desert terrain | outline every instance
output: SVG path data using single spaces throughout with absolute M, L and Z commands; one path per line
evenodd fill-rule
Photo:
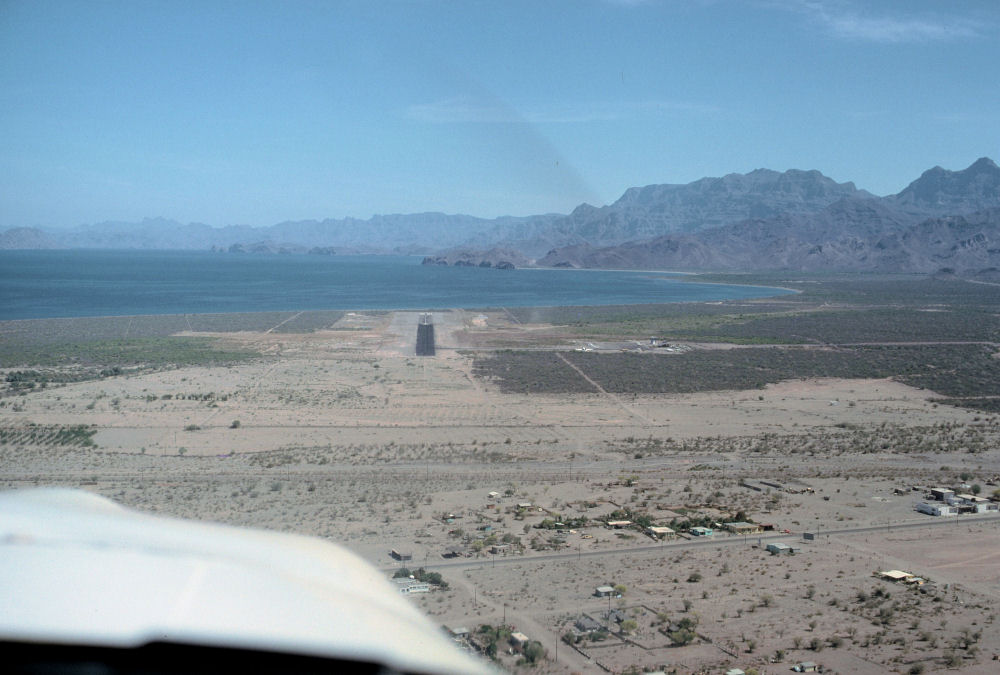
M 77 486 L 143 511 L 307 534 L 342 544 L 391 576 L 403 568 L 438 572 L 448 586 L 411 596 L 438 624 L 464 629 L 506 669 L 540 673 L 785 671 L 808 660 L 839 673 L 997 672 L 1000 649 L 1000 520 L 995 513 L 934 517 L 913 510 L 933 486 L 993 494 L 1000 471 L 1000 415 L 941 403 L 937 393 L 892 378 L 804 377 L 768 383 L 759 388 L 673 393 L 616 391 L 573 355 L 619 351 L 629 340 L 599 342 L 548 323 L 530 323 L 505 310 L 435 311 L 436 355 L 414 356 L 418 312 L 346 312 L 308 331 L 288 332 L 292 314 L 250 330 L 178 330 L 172 338 L 207 341 L 245 357 L 228 362 L 134 368 L 6 392 L 0 403 L 0 487 Z M 510 345 L 556 354 L 583 392 L 515 392 L 477 368 L 479 358 L 501 358 Z M 512 630 L 540 643 L 544 655 L 530 660 L 509 645 Z M 705 354 L 733 345 L 676 341 L 677 357 Z M 895 583 L 872 576 L 879 570 L 904 570 L 927 583 Z M 721 525 L 734 520 L 768 526 L 764 533 L 730 534 Z M 764 547 L 778 541 L 797 547 L 794 554 L 771 555 Z M 648 533 L 646 523 L 676 530 L 664 540 Z M 692 522 L 713 528 L 708 538 L 687 533 Z M 7 322 L 30 334 L 32 322 Z M 663 351 L 635 358 L 673 358 Z M 613 587 L 612 595 L 596 595 L 599 586 Z

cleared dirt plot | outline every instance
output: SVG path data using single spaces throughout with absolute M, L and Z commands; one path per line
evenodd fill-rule
M 671 324 L 686 331 L 753 325 L 778 327 L 781 312 L 826 311 L 819 293 L 810 290 L 780 302 L 645 307 L 434 312 L 436 356 L 418 358 L 413 351 L 420 312 L 318 312 L 12 322 L 0 325 L 0 487 L 56 486 L 89 489 L 141 510 L 315 535 L 343 543 L 386 572 L 436 571 L 447 584 L 411 598 L 441 624 L 470 631 L 458 640 L 518 672 L 723 672 L 732 667 L 778 674 L 805 660 L 839 673 L 995 672 L 1000 645 L 1000 518 L 992 508 L 1000 501 L 1000 417 L 975 405 L 994 400 L 996 347 L 990 344 L 757 347 L 640 337 L 650 326 Z M 894 320 L 910 310 L 900 286 L 889 284 L 882 295 L 855 284 L 831 282 L 829 292 L 843 297 L 835 310 L 850 315 L 852 296 L 892 304 Z M 934 286 L 935 297 L 970 312 L 988 299 Z M 948 489 L 957 515 L 934 517 L 914 510 Z M 851 333 L 864 338 L 866 321 L 887 319 L 867 302 L 851 325 Z M 833 315 L 808 324 L 822 342 L 843 317 Z M 932 337 L 933 322 L 918 320 L 906 331 L 910 338 Z M 901 572 L 920 581 L 891 581 L 877 572 Z M 980 337 L 973 322 L 963 323 L 964 337 Z

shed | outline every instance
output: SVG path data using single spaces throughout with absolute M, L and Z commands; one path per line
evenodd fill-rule
M 524 647 L 529 641 L 529 637 L 520 632 L 513 632 L 510 637 L 510 642 L 515 648 L 520 649 Z
M 766 549 L 769 553 L 773 554 L 787 554 L 792 552 L 792 547 L 789 545 L 782 542 L 775 542 L 767 544 Z
M 798 672 L 817 672 L 817 665 L 813 662 L 807 661 L 805 662 L 800 662 L 793 667 L 793 671 Z
M 594 595 L 598 597 L 606 597 L 611 596 L 615 594 L 614 588 L 611 586 L 600 586 L 595 589 Z
M 617 609 L 614 609 L 603 612 L 603 618 L 608 621 L 613 621 L 616 623 L 621 623 L 626 620 L 627 617 L 625 613 Z
M 403 551 L 395 549 L 390 550 L 390 556 L 395 559 L 399 561 L 408 561 L 412 560 L 412 553 L 407 551 Z

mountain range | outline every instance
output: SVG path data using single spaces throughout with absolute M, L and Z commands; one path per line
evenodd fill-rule
M 67 230 L 16 228 L 0 233 L 0 248 L 97 248 L 186 249 L 288 253 L 386 253 L 427 255 L 435 264 L 484 264 L 497 257 L 555 267 L 670 268 L 688 270 L 760 270 L 769 269 L 910 272 L 934 272 L 944 268 L 960 274 L 980 274 L 1000 267 L 1000 167 L 983 157 L 964 170 L 952 171 L 934 166 L 897 194 L 878 197 L 848 182 L 838 183 L 817 171 L 759 169 L 748 173 L 701 179 L 685 185 L 659 184 L 630 188 L 615 202 L 600 208 L 583 203 L 570 213 L 489 219 L 437 213 L 378 215 L 366 220 L 348 218 L 283 222 L 269 227 L 186 225 L 164 219 L 148 219 L 138 223 L 106 222 Z

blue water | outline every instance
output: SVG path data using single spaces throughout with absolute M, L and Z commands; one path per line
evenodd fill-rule
M 481 308 L 485 307 L 602 305 L 717 300 L 779 295 L 785 291 L 770 288 L 690 283 L 647 272 L 518 269 L 505 270 L 421 265 L 419 257 L 385 256 L 287 256 L 178 251 L 70 251 L 0 251 L 0 319 L 304 310 Z

